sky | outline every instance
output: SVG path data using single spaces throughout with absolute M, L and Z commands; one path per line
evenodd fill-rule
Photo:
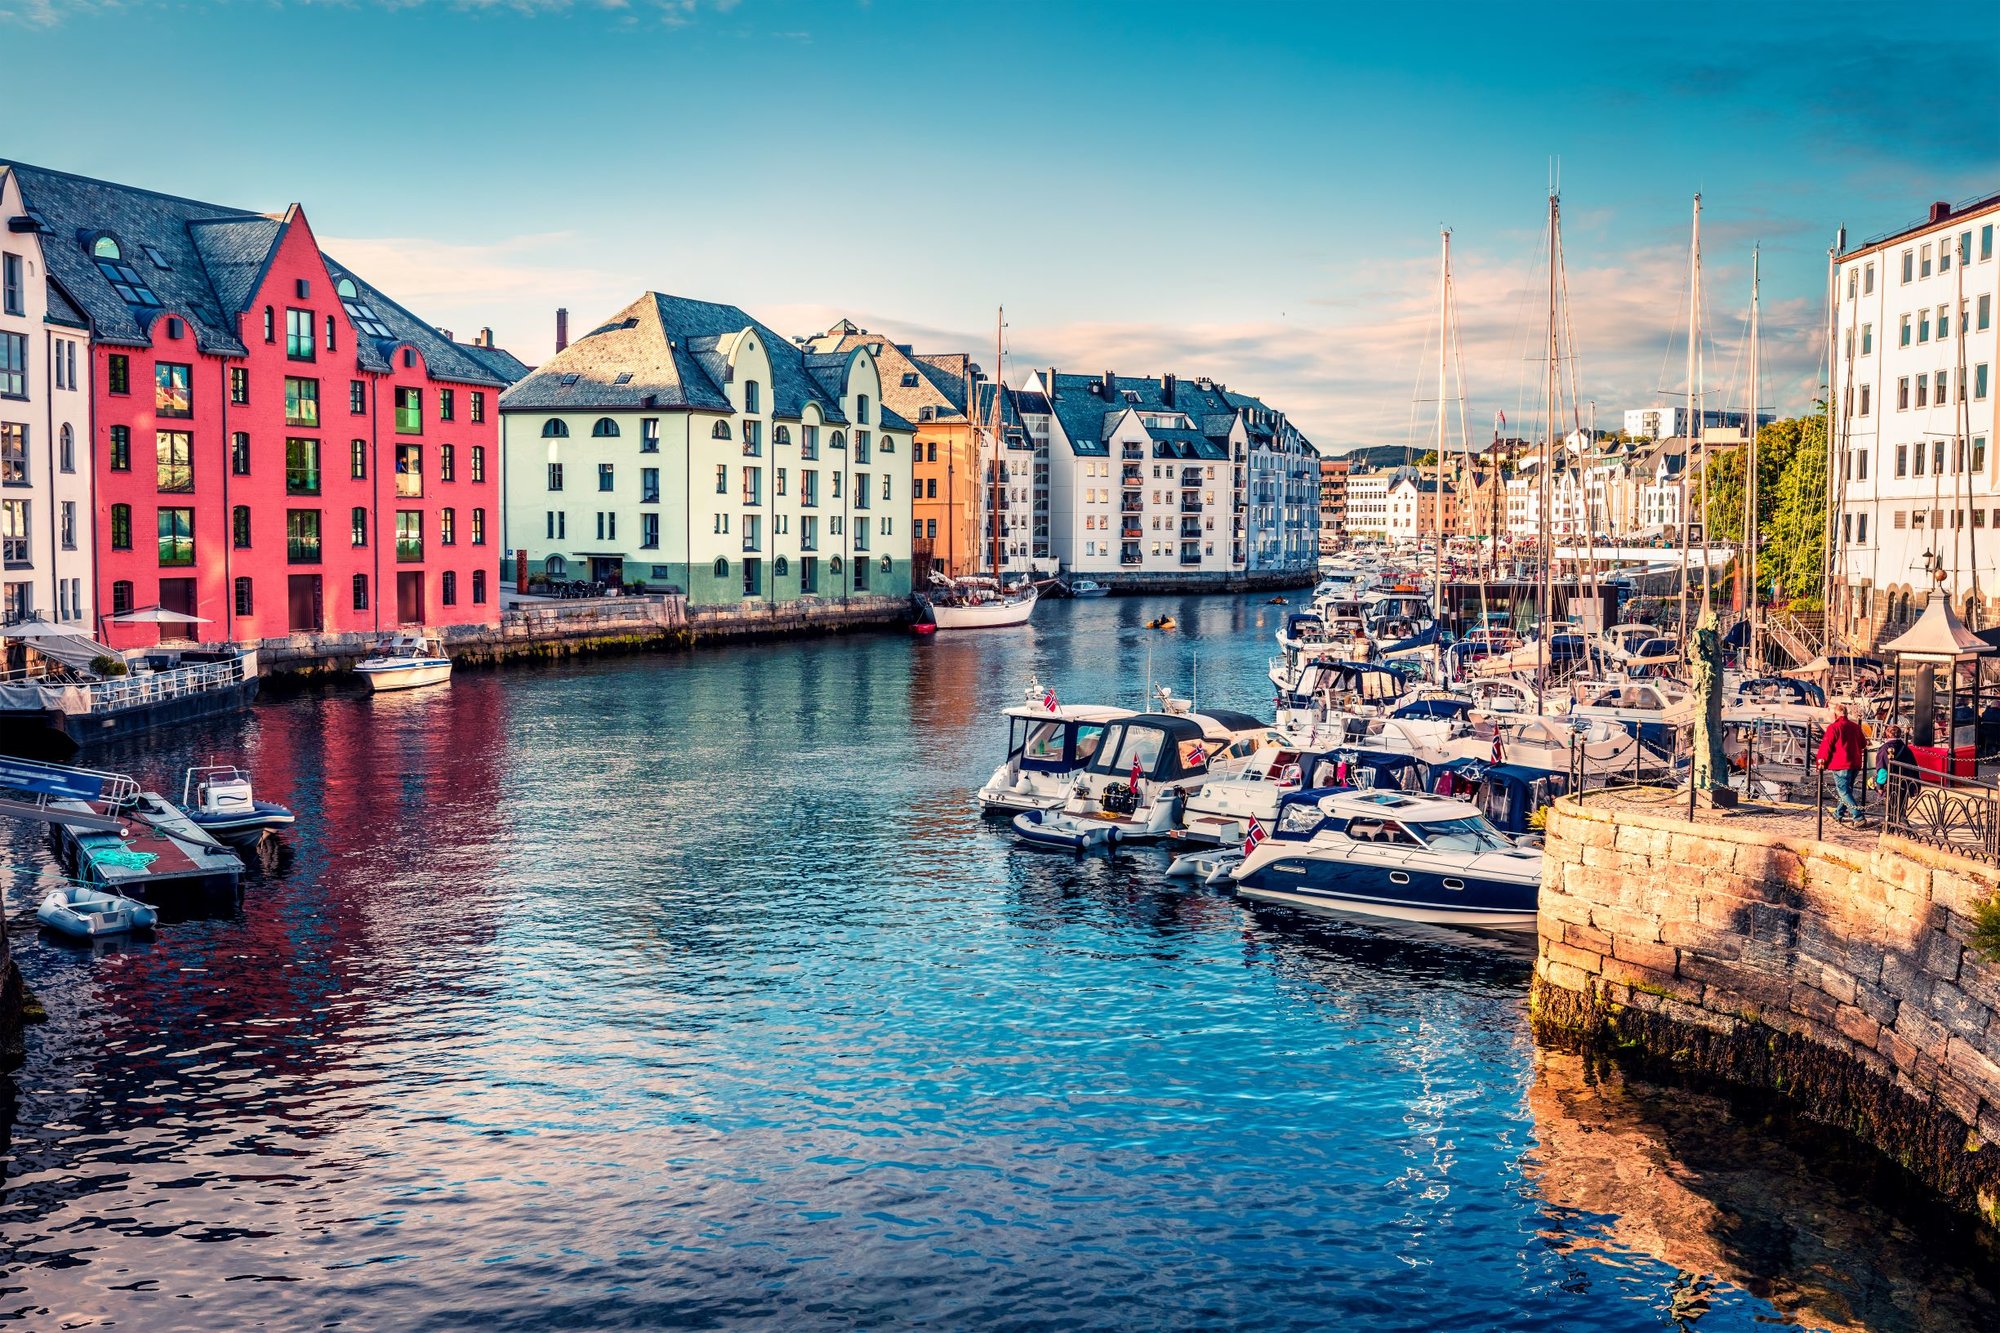
M 1534 429 L 1547 302 L 1546 197 L 1558 171 L 1578 413 L 1615 427 L 1624 409 L 1684 399 L 1692 197 L 1703 195 L 1703 389 L 1709 406 L 1742 407 L 1752 246 L 1762 245 L 1763 405 L 1787 413 L 1808 409 L 1822 383 L 1825 258 L 1839 226 L 1855 241 L 1917 221 L 1930 204 L 2000 192 L 2000 11 L 1953 6 L 1947 36 L 1934 21 L 1886 22 L 1878 5 L 1373 5 L 851 0 L 0 0 L 0 48 L 15 112 L 0 123 L 0 156 L 244 208 L 304 206 L 324 247 L 428 320 L 466 338 L 483 325 L 531 365 L 551 354 L 558 305 L 585 331 L 647 289 L 736 304 L 785 334 L 815 333 L 842 317 L 927 351 L 969 350 L 991 369 L 996 308 L 1005 305 L 1008 379 L 1050 364 L 1074 372 L 1212 377 L 1285 411 L 1322 450 L 1434 440 L 1439 228 L 1451 227 L 1461 375 L 1448 389 L 1450 438 Z

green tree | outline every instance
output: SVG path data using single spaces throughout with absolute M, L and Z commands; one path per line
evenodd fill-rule
M 1823 593 L 1827 491 L 1824 416 L 1819 414 L 1775 421 L 1758 432 L 1758 474 L 1759 584 L 1765 593 L 1809 607 L 1820 605 Z M 1713 540 L 1739 543 L 1743 538 L 1745 450 L 1734 450 L 1709 462 L 1705 529 Z

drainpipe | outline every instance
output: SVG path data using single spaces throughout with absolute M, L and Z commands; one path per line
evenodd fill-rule
M 371 516 L 375 589 L 370 603 L 375 633 L 379 636 L 382 630 L 381 614 L 383 588 L 382 565 L 385 537 L 381 506 L 381 463 L 379 451 L 381 381 L 389 377 L 383 376 L 370 383 L 369 425 L 370 435 L 367 453 L 370 472 Z M 366 374 L 360 367 L 357 359 L 357 371 Z M 393 375 L 393 351 L 390 374 Z
M 50 564 L 51 591 L 56 592 L 59 540 L 58 524 L 59 504 L 55 496 L 56 475 L 55 458 L 54 386 L 53 369 L 56 345 L 54 332 L 46 332 L 49 368 L 44 371 L 45 387 L 44 394 L 48 459 L 48 467 L 45 475 L 49 500 Z M 31 605 L 29 609 L 32 615 L 37 610 Z
M 233 512 L 230 502 L 230 483 L 233 447 L 229 426 L 230 393 L 228 360 L 223 356 L 219 374 L 220 380 L 222 465 L 220 470 L 222 499 L 224 586 L 225 627 L 230 641 L 235 642 L 233 579 Z M 190 320 L 189 331 L 193 336 L 193 324 Z M 199 598 L 197 592 L 197 613 L 199 608 Z

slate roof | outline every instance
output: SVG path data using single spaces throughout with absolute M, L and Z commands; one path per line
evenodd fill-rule
M 526 377 L 532 369 L 506 349 L 489 345 L 455 343 L 459 350 L 479 363 L 504 384 L 511 385 Z
M 1075 454 L 1102 456 L 1109 452 L 1105 441 L 1106 415 L 1132 410 L 1152 414 L 1179 414 L 1199 424 L 1194 428 L 1147 428 L 1157 441 L 1155 456 L 1163 457 L 1227 458 L 1227 436 L 1240 411 L 1249 406 L 1268 411 L 1261 403 L 1197 381 L 1175 380 L 1172 403 L 1168 403 L 1163 380 L 1113 375 L 1109 394 L 1102 387 L 1104 376 L 1045 373 L 1051 392 L 1048 408 L 1061 424 Z M 1170 453 L 1162 450 L 1169 438 L 1174 445 Z
M 47 283 L 47 306 L 46 323 L 87 330 L 89 326 L 88 318 L 54 280 Z
M 500 397 L 503 410 L 565 411 L 591 408 L 734 411 L 724 388 L 729 373 L 722 344 L 747 329 L 757 332 L 773 365 L 768 409 L 775 418 L 799 420 L 807 403 L 816 403 L 828 423 L 847 424 L 843 409 L 822 378 L 832 367 L 808 367 L 809 353 L 737 307 L 648 292 L 514 384 Z
M 18 179 L 24 207 L 44 224 L 43 253 L 50 277 L 88 322 L 94 341 L 122 346 L 150 347 L 149 326 L 162 310 L 187 319 L 199 350 L 216 355 L 243 356 L 240 322 L 274 250 L 297 215 L 296 205 L 279 218 L 1 159 Z M 322 251 L 330 276 L 349 278 L 394 336 L 384 341 L 356 334 L 356 362 L 364 369 L 386 374 L 393 351 L 405 342 L 420 351 L 431 374 L 442 380 L 499 386 L 504 383 L 485 365 Z M 109 233 L 160 304 L 136 309 L 121 297 L 88 251 L 98 234 Z

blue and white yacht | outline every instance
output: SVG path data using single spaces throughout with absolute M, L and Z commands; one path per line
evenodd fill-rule
M 1320 788 L 1284 796 L 1271 835 L 1252 850 L 1233 874 L 1240 896 L 1319 910 L 1439 924 L 1513 930 L 1535 928 L 1542 854 L 1515 844 L 1469 802 L 1397 791 Z
M 1011 817 L 1026 811 L 1055 811 L 1065 803 L 1078 776 L 1096 755 L 1108 723 L 1132 715 L 1132 710 L 1111 706 L 1062 704 L 1037 681 L 1030 681 L 1023 703 L 1005 710 L 1009 728 L 1008 754 L 975 796 L 983 815 Z

